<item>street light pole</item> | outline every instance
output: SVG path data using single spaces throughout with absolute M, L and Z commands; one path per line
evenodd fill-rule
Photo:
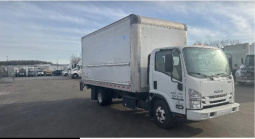
M 8 55 L 7 57 L 7 76 L 8 74 Z

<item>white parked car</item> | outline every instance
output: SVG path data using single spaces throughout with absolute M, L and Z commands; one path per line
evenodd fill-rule
M 64 76 L 68 76 L 68 71 L 64 70 L 66 71 L 62 71 L 62 75 Z

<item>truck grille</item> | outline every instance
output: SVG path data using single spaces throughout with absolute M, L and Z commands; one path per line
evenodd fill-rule
M 231 94 L 220 94 L 218 95 L 214 95 L 210 96 L 202 97 L 202 103 L 203 107 L 212 106 L 228 102 L 228 100 L 229 102 L 232 96 Z
M 217 98 L 224 97 L 228 94 L 221 94 L 219 95 L 209 96 L 210 99 Z

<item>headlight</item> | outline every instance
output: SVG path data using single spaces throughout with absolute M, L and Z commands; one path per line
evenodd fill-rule
M 235 93 L 233 92 L 231 93 L 230 94 L 231 98 L 229 102 L 232 103 L 236 102 L 235 101 Z
M 190 108 L 193 109 L 201 109 L 202 107 L 201 103 L 202 97 L 202 95 L 198 92 L 192 89 L 189 89 L 189 93 L 190 103 Z

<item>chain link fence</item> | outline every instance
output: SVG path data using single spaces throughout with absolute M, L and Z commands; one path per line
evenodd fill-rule
M 4 66 L 0 66 L 0 78 L 7 77 L 8 77 L 8 73 L 6 68 Z
M 0 82 L 11 82 L 15 81 L 14 74 L 14 68 L 12 67 L 0 66 Z

